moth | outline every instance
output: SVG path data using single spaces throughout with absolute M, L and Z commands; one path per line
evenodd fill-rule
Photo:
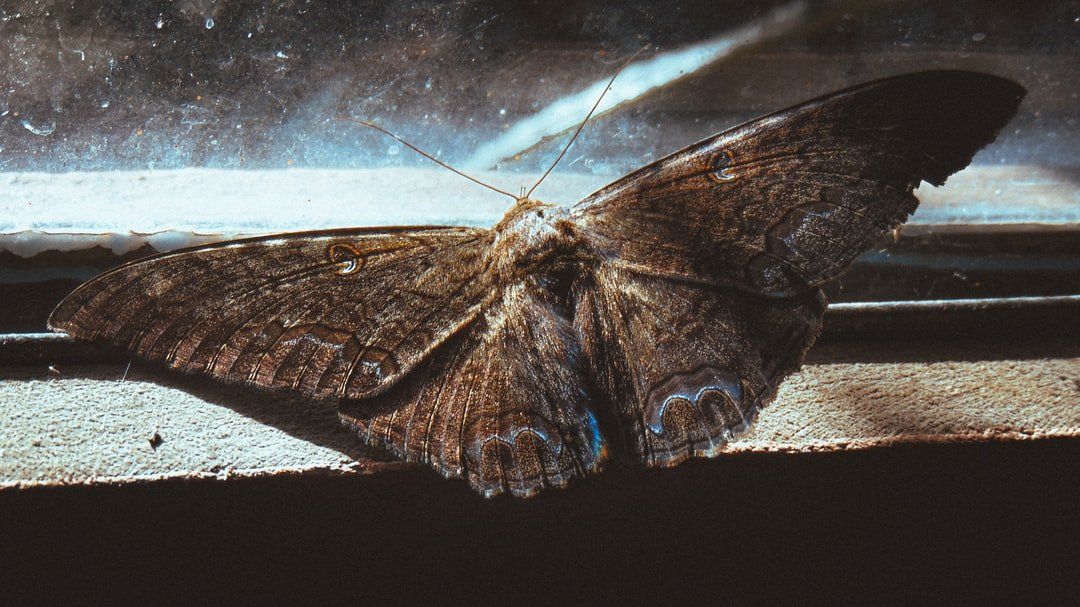
M 450 227 L 349 228 L 251 238 L 155 255 L 109 270 L 77 288 L 53 310 L 48 327 L 80 339 L 106 342 L 175 369 L 226 382 L 338 402 L 340 420 L 365 443 L 467 482 L 484 495 L 528 496 L 598 471 L 611 461 L 655 467 L 716 455 L 774 396 L 781 381 L 797 369 L 820 329 L 826 301 L 820 287 L 907 218 L 919 203 L 912 191 L 922 180 L 937 185 L 968 164 L 1014 114 L 1026 91 L 1013 81 L 972 71 L 927 71 L 877 80 L 815 99 L 726 130 L 633 172 L 568 208 L 520 196 L 499 223 L 490 229 Z

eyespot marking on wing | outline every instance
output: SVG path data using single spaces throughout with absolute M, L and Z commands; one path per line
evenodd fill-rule
M 350 244 L 346 243 L 333 243 L 327 247 L 326 252 L 327 258 L 338 266 L 337 273 L 341 275 L 346 275 L 354 273 L 360 269 L 365 263 L 365 257 L 357 248 Z
M 732 181 L 737 176 L 730 171 L 735 162 L 734 155 L 728 150 L 720 150 L 713 158 L 711 164 L 713 168 L 708 174 L 711 179 L 718 182 Z
M 699 418 L 706 415 L 714 415 L 725 420 L 730 420 L 729 426 L 745 425 L 746 421 L 741 408 L 744 394 L 740 380 L 731 372 L 707 366 L 692 372 L 673 375 L 653 388 L 646 399 L 644 410 L 645 422 L 652 433 L 659 436 L 665 432 L 665 417 L 670 413 L 677 413 L 676 409 L 691 409 L 682 413 L 691 413 Z
M 396 360 L 390 351 L 379 347 L 369 346 L 360 357 L 359 366 L 369 374 L 374 375 L 377 380 L 381 381 L 399 371 L 399 366 Z

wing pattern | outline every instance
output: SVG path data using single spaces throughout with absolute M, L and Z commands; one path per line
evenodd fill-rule
M 501 297 L 474 324 L 446 344 L 408 378 L 376 398 L 343 403 L 340 414 L 346 425 L 356 430 L 363 442 L 385 448 L 406 461 L 428 463 L 446 477 L 465 477 L 475 489 L 489 496 L 507 492 L 526 497 L 547 486 L 563 486 L 571 479 L 599 469 L 607 458 L 606 442 L 601 435 L 593 412 L 581 347 L 574 330 L 550 292 L 529 280 L 505 289 Z
M 826 300 L 817 289 L 795 297 L 775 299 L 720 290 L 709 286 L 657 278 L 609 264 L 578 287 L 575 321 L 580 333 L 588 336 L 585 359 L 592 362 L 592 373 L 607 399 L 605 427 L 623 458 L 653 466 L 671 466 L 691 457 L 715 455 L 734 435 L 747 429 L 760 409 L 772 399 L 781 380 L 796 369 L 819 332 Z
M 360 397 L 378 391 L 407 373 L 429 350 L 477 316 L 484 298 L 490 296 L 482 264 L 489 232 L 480 229 L 412 229 L 345 230 L 248 239 L 155 256 L 129 263 L 85 283 L 57 307 L 50 319 L 50 328 L 63 330 L 75 337 L 105 341 L 184 371 L 203 373 L 227 382 L 294 391 L 316 398 Z
M 580 202 L 574 209 L 584 237 L 614 262 L 666 277 L 731 286 L 777 297 L 802 292 L 837 276 L 859 255 L 913 212 L 918 203 L 911 191 L 923 180 L 937 185 L 968 164 L 976 151 L 991 141 L 1016 110 L 1025 90 L 1009 80 L 977 73 L 938 71 L 888 78 L 839 92 L 739 126 L 685 149 L 629 175 Z
M 739 126 L 641 169 L 582 201 L 570 211 L 523 198 L 494 229 L 412 228 L 334 230 L 244 240 L 154 256 L 110 271 L 79 287 L 55 309 L 48 325 L 78 338 L 106 341 L 152 360 L 222 380 L 340 401 L 340 418 L 364 440 L 410 462 L 426 463 L 447 477 L 463 477 L 480 493 L 527 496 L 602 468 L 612 452 L 631 462 L 667 467 L 694 456 L 713 456 L 772 399 L 781 380 L 796 369 L 820 329 L 825 300 L 819 288 L 916 208 L 913 190 L 922 179 L 937 184 L 967 164 L 1015 112 L 1024 90 L 1008 80 L 967 72 L 926 72 L 869 83 Z

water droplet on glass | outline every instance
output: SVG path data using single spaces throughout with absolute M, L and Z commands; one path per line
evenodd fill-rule
M 982 41 L 986 39 L 986 34 L 981 32 L 980 32 L 973 34 L 972 37 L 971 37 L 973 41 L 978 42 Z
M 400 148 L 396 146 L 392 146 L 387 149 L 387 154 L 391 156 L 395 156 L 399 154 L 400 152 Z
M 431 78 L 429 78 L 425 81 L 424 86 L 424 88 L 428 90 L 432 89 L 432 82 Z
M 499 111 L 499 115 L 501 116 L 505 116 L 507 114 L 507 110 L 505 108 L 501 108 Z
M 206 18 L 205 23 L 205 28 L 207 29 L 211 29 L 215 26 L 215 22 L 213 18 Z
M 162 29 L 164 25 L 164 22 L 163 17 L 159 16 L 155 23 L 156 30 L 157 29 Z
M 55 131 L 56 127 L 55 123 L 50 123 L 46 125 L 34 125 L 24 118 L 21 122 L 22 126 L 35 135 L 44 136 L 50 135 Z
M 110 104 L 109 100 L 105 100 L 101 101 L 100 106 L 102 108 L 108 108 Z
M 282 51 L 280 50 L 275 53 L 275 57 L 282 59 L 284 59 L 288 58 L 286 54 Z

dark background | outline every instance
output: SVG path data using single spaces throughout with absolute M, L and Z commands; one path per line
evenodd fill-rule
M 368 601 L 448 603 L 466 597 L 504 604 L 560 604 L 583 601 L 622 604 L 1071 604 L 1080 590 L 1077 469 L 1080 441 L 1045 440 L 1027 443 L 904 446 L 858 452 L 792 456 L 759 454 L 692 462 L 672 470 L 606 473 L 577 488 L 549 493 L 530 501 L 483 500 L 460 483 L 447 482 L 424 470 L 359 477 L 276 477 L 231 481 L 159 482 L 142 486 L 58 488 L 0 492 L 3 532 L 0 601 L 9 604 L 176 604 L 330 603 Z
M 646 57 L 719 35 L 791 2 L 676 0 L 636 2 L 372 1 L 362 2 L 181 0 L 170 2 L 108 0 L 61 2 L 12 0 L 0 9 L 0 171 L 45 170 L 49 171 L 200 167 L 252 168 L 376 166 L 425 162 L 409 153 L 387 155 L 388 141 L 377 134 L 343 124 L 341 114 L 376 120 L 454 163 L 507 125 L 583 85 L 611 76 L 620 59 L 648 44 Z M 808 0 L 800 24 L 776 39 L 749 46 L 734 57 L 591 124 L 563 167 L 616 176 L 742 120 L 862 81 L 906 71 L 950 67 L 982 70 L 1015 79 L 1031 91 L 1012 127 L 976 162 L 1018 161 L 1049 166 L 1075 166 L 1080 79 L 1080 8 L 1077 2 Z M 500 168 L 541 171 L 561 148 L 561 139 Z

